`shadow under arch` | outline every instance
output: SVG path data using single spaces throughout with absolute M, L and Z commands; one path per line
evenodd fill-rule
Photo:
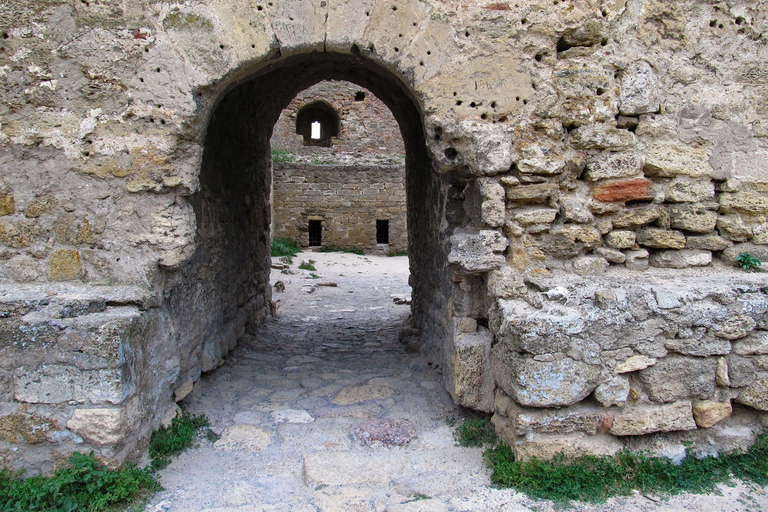
M 201 373 L 213 369 L 250 324 L 259 325 L 269 312 L 271 295 L 269 282 L 270 260 L 270 214 L 271 165 L 270 142 L 273 128 L 281 112 L 300 91 L 322 80 L 346 80 L 368 89 L 386 104 L 399 124 L 406 151 L 406 187 L 409 261 L 413 291 L 412 313 L 415 324 L 422 332 L 423 347 L 437 361 L 453 329 L 449 312 L 450 292 L 447 264 L 445 218 L 449 184 L 435 170 L 427 150 L 421 110 L 414 96 L 398 76 L 370 60 L 357 56 L 323 53 L 309 53 L 296 55 L 265 65 L 220 94 L 213 108 L 204 137 L 204 149 L 199 178 L 200 190 L 189 199 L 196 213 L 197 235 L 195 254 L 183 268 L 169 274 L 165 289 L 166 305 L 179 347 L 180 371 L 178 382 L 197 379 Z

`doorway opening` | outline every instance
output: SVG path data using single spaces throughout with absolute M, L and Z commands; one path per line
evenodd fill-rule
M 408 262 L 412 292 L 411 315 L 415 328 L 421 330 L 422 350 L 438 360 L 443 346 L 454 334 L 449 308 L 451 291 L 447 260 L 446 206 L 451 183 L 436 171 L 426 147 L 422 112 L 414 94 L 397 74 L 362 56 L 328 53 L 306 53 L 255 65 L 222 81 L 221 90 L 211 107 L 205 137 L 198 192 L 189 199 L 196 213 L 197 233 L 196 251 L 182 269 L 168 273 L 165 297 L 179 345 L 179 381 L 196 380 L 200 373 L 212 370 L 250 327 L 260 326 L 275 310 L 270 282 L 272 225 L 272 155 L 270 140 L 281 113 L 299 92 L 325 80 L 345 80 L 371 92 L 389 109 L 397 122 L 405 149 L 404 159 Z M 321 215 L 321 244 L 328 240 L 328 223 Z M 381 216 L 390 221 L 390 244 L 393 239 L 393 217 Z M 375 222 L 371 221 L 367 229 L 374 231 Z M 309 231 L 307 218 L 302 224 Z M 370 102 L 370 96 L 358 104 Z

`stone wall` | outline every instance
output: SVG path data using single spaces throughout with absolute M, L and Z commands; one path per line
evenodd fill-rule
M 665 440 L 696 438 L 718 450 L 749 443 L 764 420 L 764 389 L 765 277 L 733 273 L 733 261 L 743 251 L 768 261 L 768 87 L 763 67 L 768 58 L 768 7 L 756 1 L 572 0 L 565 2 L 312 1 L 266 2 L 211 0 L 174 4 L 128 0 L 110 3 L 9 0 L 0 4 L 0 334 L 0 455 L 3 465 L 47 470 L 75 448 L 118 460 L 138 456 L 151 430 L 200 375 L 218 364 L 246 327 L 259 325 L 269 313 L 270 137 L 283 109 L 303 90 L 326 80 L 345 80 L 371 92 L 390 110 L 402 133 L 414 320 L 422 332 L 424 351 L 443 369 L 446 387 L 460 404 L 495 413 L 495 424 L 520 453 L 550 453 L 577 445 L 598 453 L 654 441 L 634 434 L 681 430 Z
M 407 251 L 405 168 L 399 165 L 353 166 L 319 165 L 291 163 L 273 163 L 273 237 L 286 237 L 299 242 L 302 247 L 308 247 L 308 219 L 320 220 L 322 224 L 322 246 L 354 247 L 370 252 L 377 249 L 377 220 L 389 220 L 389 243 L 384 252 Z
M 282 112 L 275 126 L 270 143 L 276 156 L 273 168 L 273 203 L 272 236 L 290 238 L 304 247 L 308 246 L 308 219 L 321 220 L 324 246 L 353 247 L 366 251 L 395 252 L 407 250 L 407 235 L 404 158 L 405 150 L 398 124 L 389 108 L 369 90 L 349 82 L 328 80 L 320 82 L 300 92 Z M 339 118 L 340 130 L 338 136 L 334 136 L 330 147 L 305 145 L 303 136 L 297 133 L 297 117 L 303 109 L 318 102 L 330 106 Z M 376 219 L 389 221 L 390 243 L 376 248 Z
M 351 82 L 327 80 L 314 85 L 300 92 L 283 111 L 275 126 L 270 146 L 287 151 L 303 160 L 308 158 L 322 160 L 337 157 L 341 154 L 348 154 L 348 159 L 355 158 L 354 155 L 373 157 L 378 156 L 385 162 L 403 157 L 405 150 L 398 125 L 392 113 L 384 103 L 368 90 Z M 332 148 L 320 148 L 303 145 L 303 137 L 296 133 L 296 118 L 301 109 L 317 101 L 321 101 L 333 108 L 340 120 L 340 133 L 334 139 Z

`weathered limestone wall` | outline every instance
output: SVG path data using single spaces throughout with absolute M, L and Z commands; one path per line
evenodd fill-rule
M 266 2 L 211 0 L 174 4 L 137 0 L 86 2 L 8 0 L 0 4 L 0 320 L 0 459 L 2 465 L 48 470 L 75 447 L 117 460 L 135 456 L 162 416 L 202 372 L 215 366 L 247 325 L 257 325 L 269 313 L 270 137 L 281 112 L 301 90 L 325 80 L 347 80 L 371 91 L 390 109 L 403 135 L 414 319 L 423 332 L 425 350 L 443 367 L 447 388 L 460 404 L 495 412 L 495 424 L 522 455 L 568 447 L 588 435 L 585 451 L 633 444 L 625 433 L 682 430 L 699 440 L 719 436 L 748 443 L 764 418 L 764 361 L 764 273 L 748 280 L 725 269 L 743 250 L 768 262 L 768 84 L 765 73 L 768 8 L 758 1 L 572 0 L 563 2 L 329 1 Z M 593 378 L 564 400 L 544 384 L 551 375 L 566 383 L 583 374 Z M 614 383 L 630 397 L 606 407 L 597 390 Z M 690 415 L 721 416 L 730 401 L 733 415 L 712 427 Z M 559 410 L 589 417 L 574 428 L 557 419 Z M 690 384 L 681 372 L 691 364 L 702 371 Z M 649 366 L 616 373 L 629 358 Z M 672 300 L 657 275 L 670 279 Z M 536 408 L 527 386 L 543 397 Z M 549 314 L 552 329 L 536 327 Z M 688 276 L 678 291 L 673 281 Z
M 389 241 L 387 252 L 407 251 L 405 168 L 399 165 L 355 165 L 351 166 L 286 163 L 273 163 L 273 237 L 286 237 L 296 241 L 303 247 L 309 246 L 308 231 L 308 219 L 321 220 L 323 229 L 322 246 L 355 247 L 369 252 L 377 249 L 376 220 L 389 220 Z

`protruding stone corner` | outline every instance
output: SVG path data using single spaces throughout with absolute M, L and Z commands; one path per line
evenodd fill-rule
M 476 410 L 487 412 L 492 412 L 494 407 L 494 380 L 491 368 L 491 349 L 493 342 L 493 335 L 488 329 L 477 325 L 473 319 L 455 319 L 456 326 L 453 343 L 454 348 L 450 363 L 451 373 L 447 380 L 448 390 L 457 404 Z
M 458 119 L 452 115 L 445 116 L 429 116 L 426 120 L 427 131 L 432 137 L 427 136 L 428 146 L 439 171 L 444 173 L 453 172 L 460 168 L 468 169 L 470 174 L 475 177 L 494 176 L 508 171 L 513 164 L 512 135 L 504 125 L 480 120 Z
M 448 262 L 459 265 L 462 270 L 469 273 L 483 273 L 500 268 L 505 262 L 505 258 L 501 253 L 506 250 L 509 242 L 500 232 L 489 230 L 481 230 L 472 232 L 458 232 L 450 237 L 451 251 L 448 256 Z

